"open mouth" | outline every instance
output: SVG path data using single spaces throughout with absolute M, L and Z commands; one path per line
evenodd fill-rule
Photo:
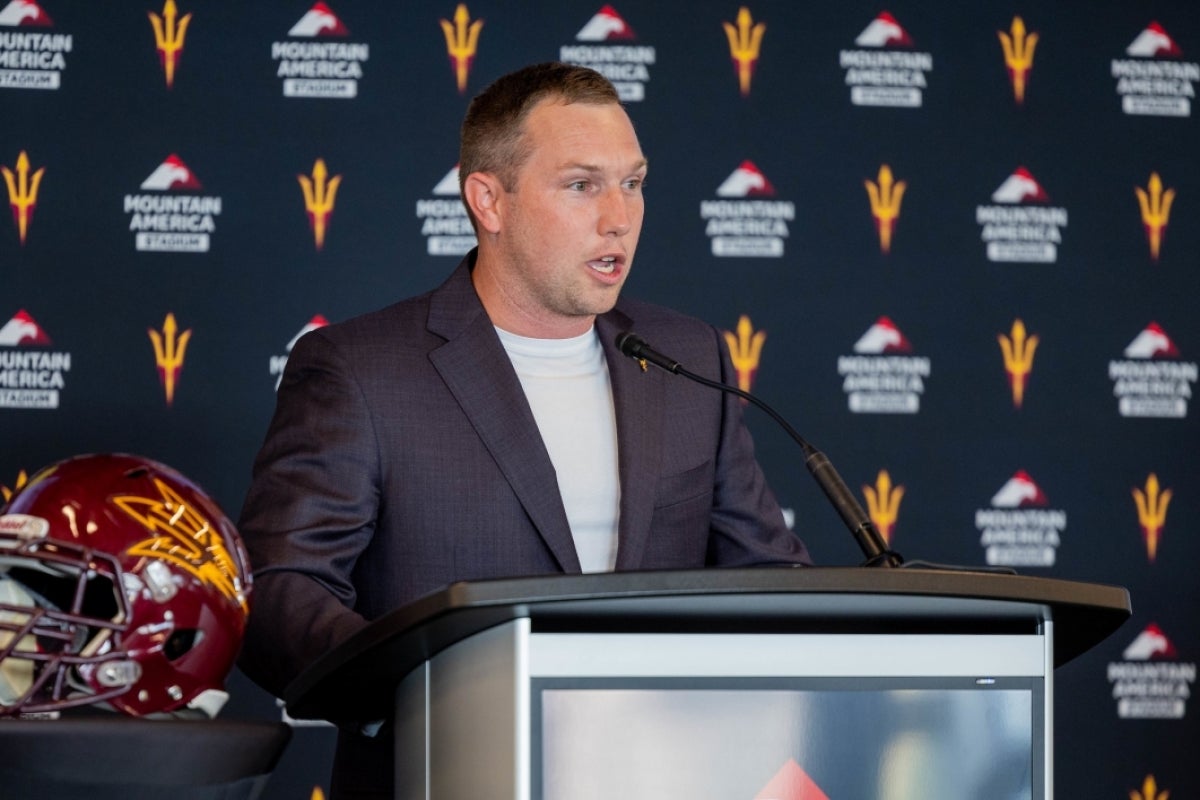
M 617 264 L 615 256 L 607 256 L 598 260 L 589 262 L 589 266 L 594 270 L 603 274 L 611 274 L 616 270 Z
M 620 274 L 625 262 L 624 257 L 620 254 L 608 254 L 587 262 L 590 269 L 599 274 L 605 276 L 614 276 Z

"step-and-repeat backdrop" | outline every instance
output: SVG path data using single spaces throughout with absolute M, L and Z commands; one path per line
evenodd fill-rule
M 557 59 L 595 66 L 619 86 L 650 162 L 645 230 L 628 292 L 688 311 L 727 331 L 741 379 L 828 454 L 907 560 L 1011 566 L 1025 574 L 1115 583 L 1130 587 L 1135 615 L 1116 635 L 1057 673 L 1055 750 L 1059 796 L 1151 800 L 1198 796 L 1194 684 L 1200 641 L 1195 565 L 1200 558 L 1196 388 L 1200 343 L 1199 12 L 1194 2 L 782 2 L 446 2 L 139 0 L 0 0 L 0 173 L 12 218 L 0 220 L 0 484 L 7 495 L 41 465 L 78 452 L 131 451 L 162 460 L 202 483 L 236 519 L 289 349 L 301 333 L 436 286 L 474 241 L 456 193 L 457 129 L 470 97 L 496 76 L 530 62 Z M 861 555 L 806 474 L 793 442 L 753 409 L 748 414 L 766 473 L 822 564 L 856 564 Z M 268 796 L 305 800 L 326 781 L 332 729 L 300 728 Z M 278 715 L 272 699 L 235 673 L 229 715 Z

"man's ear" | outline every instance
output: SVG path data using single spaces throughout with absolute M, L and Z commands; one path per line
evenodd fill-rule
M 463 201 L 470 209 L 482 230 L 495 234 L 499 232 L 501 227 L 501 203 L 504 191 L 497 177 L 491 173 L 481 172 L 473 172 L 465 179 L 462 190 Z

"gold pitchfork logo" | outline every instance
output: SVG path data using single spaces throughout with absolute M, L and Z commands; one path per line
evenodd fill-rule
M 891 536 L 897 519 L 900 503 L 905 490 L 903 485 L 893 485 L 891 477 L 886 470 L 881 470 L 878 474 L 875 486 L 862 486 L 863 492 L 868 504 L 868 512 L 872 522 L 886 543 L 891 544 Z
M 724 337 L 729 348 L 733 365 L 737 374 L 739 388 L 743 391 L 749 391 L 755 374 L 759 366 L 762 350 L 766 337 L 765 331 L 754 332 L 750 318 L 746 315 L 741 315 L 738 322 L 736 335 L 728 331 L 724 332 Z
M 869 196 L 872 215 L 876 221 L 880 239 L 881 252 L 889 253 L 895 224 L 899 216 L 903 196 L 907 186 L 906 181 L 895 181 L 889 165 L 883 164 L 878 172 L 878 183 L 868 180 L 863 181 Z
M 30 176 L 30 162 L 26 152 L 22 150 L 17 159 L 15 175 L 7 166 L 0 167 L 6 183 L 10 202 L 18 229 L 20 244 L 25 245 L 28 228 L 36 202 L 41 180 L 45 171 L 45 167 L 40 167 Z
M 1141 791 L 1134 790 L 1129 793 L 1130 800 L 1169 800 L 1170 792 L 1166 790 L 1160 792 L 1155 777 L 1148 774 L 1144 781 Z
M 1157 548 L 1166 519 L 1167 509 L 1173 493 L 1170 489 L 1161 489 L 1157 476 L 1152 472 L 1147 479 L 1144 492 L 1136 487 L 1132 492 L 1147 549 L 1148 557 L 1151 563 L 1155 561 Z
M 330 179 L 324 160 L 318 157 L 314 165 L 312 177 L 304 175 L 298 176 L 304 198 L 306 211 L 313 229 L 316 247 L 318 251 L 322 249 L 329 217 L 334 207 L 336 194 L 343 176 L 337 174 Z
M 1151 173 L 1147 190 L 1135 186 L 1135 191 L 1141 211 L 1141 217 L 1147 233 L 1152 259 L 1158 261 L 1163 234 L 1168 224 L 1171 206 L 1175 197 L 1174 189 L 1163 190 L 1162 180 L 1157 173 Z
M 1032 369 L 1035 352 L 1040 338 L 1035 335 L 1028 335 L 1023 320 L 1015 319 L 1011 329 L 1011 338 L 1000 333 L 997 337 L 1003 354 L 1005 368 L 1009 376 L 1015 408 L 1021 408 L 1027 379 Z
M 440 23 L 446 40 L 447 50 L 455 70 L 458 92 L 465 93 L 470 66 L 476 54 L 479 37 L 483 24 L 482 19 L 471 22 L 467 6 L 460 3 L 456 8 L 453 25 L 447 20 L 441 18 Z
M 183 366 L 186 349 L 192 333 L 191 329 L 178 333 L 176 319 L 170 311 L 166 316 L 162 332 L 152 329 L 148 331 L 155 353 L 156 364 L 169 407 L 173 402 L 173 398 L 178 379 Z
M 760 54 L 761 43 L 766 29 L 765 23 L 752 24 L 752 18 L 750 10 L 743 5 L 737 15 L 737 29 L 729 22 L 722 22 L 728 40 L 731 56 L 736 65 L 739 82 L 740 93 L 744 96 L 748 96 L 750 92 L 752 75 Z
M 1023 20 L 1019 17 L 1014 17 L 1011 27 L 1011 35 L 1002 31 L 998 33 L 1004 54 L 1005 62 L 1011 77 L 1016 102 L 1022 105 L 1029 72 L 1032 68 L 1034 53 L 1039 38 L 1036 32 L 1027 33 Z
M 173 86 L 174 75 L 180 53 L 183 47 L 187 29 L 192 17 L 191 12 L 176 21 L 177 7 L 174 0 L 166 0 L 161 17 L 153 12 L 147 12 L 154 31 L 156 44 L 164 68 L 168 89 Z

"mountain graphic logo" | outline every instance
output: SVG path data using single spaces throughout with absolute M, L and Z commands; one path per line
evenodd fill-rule
M 1140 359 L 1167 358 L 1178 358 L 1180 354 L 1179 349 L 1162 328 L 1152 320 L 1130 343 L 1124 350 L 1125 357 Z
M 323 2 L 316 2 L 288 32 L 288 36 L 299 37 L 323 37 L 330 36 L 345 37 L 349 35 L 349 31 L 332 10 Z
M 457 164 L 432 188 L 432 194 L 436 196 L 460 196 L 459 171 L 459 165 Z
M 593 16 L 575 36 L 576 41 L 598 42 L 607 41 L 628 41 L 636 38 L 633 30 L 611 5 L 605 5 Z
M 913 47 L 913 40 L 907 32 L 890 13 L 884 11 L 877 16 L 859 35 L 855 40 L 855 44 L 861 47 L 869 47 L 878 48 L 899 46 L 904 47 Z
M 49 16 L 34 0 L 11 0 L 0 12 L 0 26 L 13 27 L 50 27 L 54 24 Z
M 991 499 L 991 506 L 998 508 L 1013 508 L 1044 507 L 1048 505 L 1048 501 L 1042 490 L 1024 470 L 1018 470 Z
M 992 193 L 992 201 L 997 203 L 1014 204 L 1030 202 L 1045 203 L 1049 201 L 1049 197 L 1042 187 L 1028 170 L 1023 166 L 1018 168 Z
M 884 354 L 907 353 L 912 352 L 912 345 L 894 323 L 886 316 L 881 316 L 859 339 L 853 346 L 854 352 L 862 354 Z
M 22 308 L 6 323 L 0 329 L 0 346 L 48 346 L 52 344 L 50 338 L 32 317 Z
M 775 190 L 764 174 L 750 160 L 745 160 L 725 180 L 716 190 L 717 197 L 765 197 L 774 196 Z
M 1178 656 L 1175 646 L 1155 623 L 1151 623 L 1129 644 L 1123 652 L 1122 657 L 1125 661 L 1144 661 L 1164 659 L 1174 659 Z
M 171 153 L 143 182 L 140 188 L 144 190 L 174 191 L 185 190 L 202 190 L 202 185 L 192 172 L 177 155 Z
M 1182 51 L 1176 43 L 1159 23 L 1152 21 L 1133 41 L 1126 49 L 1127 55 L 1148 58 L 1158 58 L 1162 57 L 1179 58 L 1183 55 Z

